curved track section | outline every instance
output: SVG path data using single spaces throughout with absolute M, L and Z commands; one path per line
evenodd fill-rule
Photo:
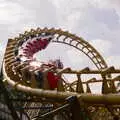
M 18 37 L 14 39 L 9 39 L 4 59 L 5 63 L 5 69 L 7 74 L 12 80 L 17 81 L 21 80 L 22 79 L 21 76 L 18 71 L 19 71 L 19 69 L 24 67 L 27 65 L 23 64 L 20 64 L 20 63 L 16 61 L 15 56 L 16 49 L 19 45 L 20 41 L 22 41 L 28 39 L 28 38 L 37 36 L 38 34 L 47 33 L 52 34 L 54 36 L 54 40 L 51 42 L 55 42 L 67 44 L 67 45 L 72 46 L 81 51 L 90 58 L 95 65 L 98 69 L 102 69 L 107 68 L 107 65 L 101 55 L 86 41 L 81 38 L 80 38 L 75 35 L 71 34 L 67 32 L 65 32 L 59 29 L 48 29 L 46 28 L 42 29 L 38 28 L 37 30 L 30 29 L 32 30 L 29 32 L 26 31 L 24 34 L 20 34 L 19 37 Z
M 52 29 L 45 28 L 43 29 L 37 28 L 36 30 L 32 29 L 29 33 L 27 30 L 24 34 L 21 34 L 17 37 L 13 39 L 9 39 L 8 42 L 4 58 L 3 69 L 4 79 L 6 79 L 9 84 L 14 88 L 30 95 L 26 98 L 24 106 L 25 111 L 30 118 L 31 119 L 39 120 L 39 114 L 41 119 L 45 118 L 45 120 L 51 116 L 53 116 L 50 119 L 53 120 L 53 117 L 62 118 L 59 120 L 69 120 L 69 119 L 73 120 L 82 119 L 95 120 L 98 116 L 103 120 L 109 117 L 109 120 L 114 120 L 119 119 L 120 109 L 119 110 L 120 98 L 118 94 L 111 95 L 107 93 L 116 93 L 116 88 L 114 85 L 115 81 L 119 81 L 120 77 L 118 76 L 114 78 L 110 78 L 108 79 L 107 75 L 115 73 L 119 74 L 120 70 L 118 70 L 113 67 L 108 68 L 106 63 L 101 55 L 97 51 L 94 47 L 91 46 L 88 42 L 77 36 L 66 31 L 62 31 L 61 29 L 56 29 L 52 28 Z M 39 50 L 45 49 L 44 46 L 40 47 L 38 46 L 37 42 L 40 42 L 40 40 L 44 41 L 44 38 L 41 39 L 41 35 L 52 35 L 52 39 L 48 42 L 55 42 L 65 44 L 75 48 L 82 52 L 93 62 L 97 69 L 98 70 L 90 70 L 88 67 L 78 71 L 74 71 L 68 68 L 62 69 L 54 69 L 51 66 L 47 71 L 47 72 L 51 71 L 56 73 L 60 78 L 57 88 L 54 90 L 50 90 L 46 85 L 49 83 L 45 82 L 45 86 L 41 89 L 35 85 L 37 84 L 33 76 L 29 79 L 24 78 L 24 74 L 29 67 L 29 60 L 31 61 L 33 59 L 33 55 Z M 97 82 L 102 82 L 101 93 L 109 95 L 99 95 L 87 94 L 92 92 L 89 86 L 90 83 L 95 83 Z M 102 76 L 100 81 L 93 78 L 85 82 L 81 81 L 81 74 L 98 74 Z M 74 74 L 77 76 L 77 80 L 70 84 L 65 82 L 63 78 L 62 79 L 62 74 Z M 26 56 L 25 57 L 25 61 L 21 59 L 19 60 L 16 59 L 19 54 L 20 56 L 20 50 L 23 50 L 22 55 Z M 46 114 L 41 113 L 43 108 L 49 108 Z M 83 84 L 85 84 L 87 89 L 85 92 L 83 88 Z M 30 74 L 33 75 L 35 71 L 31 69 Z M 34 38 L 39 38 L 38 41 L 34 40 Z M 28 101 L 32 99 L 30 104 Z M 102 110 L 104 114 L 100 114 Z M 31 42 L 34 43 L 35 44 L 31 44 Z M 46 71 L 44 75 L 46 76 Z M 37 101 L 39 103 L 34 103 Z M 47 46 L 47 44 L 44 45 Z M 114 109 L 114 111 L 111 110 Z M 35 108 L 38 107 L 40 108 Z M 57 112 L 57 117 L 56 115 Z

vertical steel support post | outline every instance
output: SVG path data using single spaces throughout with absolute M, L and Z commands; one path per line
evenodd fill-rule
M 90 120 L 90 118 L 88 116 L 88 112 L 87 114 L 84 108 L 78 100 L 76 96 L 72 96 L 70 97 L 69 97 L 66 99 L 69 103 L 71 106 L 72 120 Z M 82 106 L 82 107 L 81 108 L 81 106 Z
M 78 82 L 77 80 L 76 92 L 80 93 L 84 93 L 83 87 L 81 79 L 81 75 L 79 74 L 77 74 Z

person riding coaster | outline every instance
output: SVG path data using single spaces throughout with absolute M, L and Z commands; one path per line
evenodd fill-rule
M 49 89 L 53 89 L 57 88 L 58 82 L 61 78 L 59 78 L 61 77 L 54 72 L 58 69 L 63 69 L 63 65 L 61 61 L 57 59 L 56 60 L 52 61 L 54 60 L 51 60 L 47 63 L 43 63 L 41 66 L 43 70 L 43 72 L 41 71 L 43 74 L 43 78 L 45 83 L 43 87 L 47 86 L 45 87 L 47 88 L 48 86 Z M 46 82 L 45 80 L 46 78 Z
M 22 42 L 19 47 L 18 45 L 17 52 L 16 61 L 21 63 L 22 64 L 27 63 L 27 66 L 21 70 L 23 71 L 22 72 L 23 80 L 28 82 L 31 83 L 31 87 L 37 87 L 45 89 L 53 89 L 57 88 L 58 82 L 61 79 L 59 75 L 55 74 L 56 69 L 63 69 L 63 65 L 60 59 L 55 60 L 51 60 L 46 63 L 43 62 L 43 63 L 36 61 L 35 57 L 34 59 L 34 54 L 39 51 L 44 50 L 48 45 L 49 44 L 53 37 L 54 36 L 49 34 L 47 35 L 41 35 L 37 37 L 31 38 L 25 41 L 27 42 Z
M 58 59 L 56 60 L 50 60 L 50 61 L 46 63 L 42 62 L 43 63 L 36 61 L 31 61 L 29 62 L 29 66 L 27 67 L 26 68 L 23 73 L 24 79 L 26 79 L 32 83 L 33 85 L 34 83 L 33 87 L 36 87 L 46 89 L 52 89 L 52 90 L 56 88 L 57 88 L 59 80 L 61 79 L 60 76 L 55 73 L 57 69 L 63 69 L 63 65 L 61 61 Z

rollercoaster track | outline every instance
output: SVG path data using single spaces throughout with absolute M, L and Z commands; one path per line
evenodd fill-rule
M 107 65 L 101 55 L 86 41 L 81 38 L 80 38 L 75 35 L 69 33 L 65 31 L 65 32 L 60 29 L 48 29 L 46 28 L 42 29 L 38 28 L 37 30 L 30 29 L 32 30 L 29 32 L 25 31 L 25 33 L 24 34 L 20 34 L 19 37 L 18 37 L 14 39 L 10 39 L 8 40 L 8 44 L 6 50 L 4 60 L 5 67 L 7 75 L 14 81 L 20 81 L 22 79 L 21 76 L 17 70 L 20 69 L 24 68 L 27 65 L 23 64 L 22 65 L 18 62 L 16 62 L 15 57 L 15 46 L 17 46 L 21 40 L 28 38 L 29 36 L 44 33 L 46 32 L 51 34 L 54 35 L 54 40 L 51 42 L 54 42 L 66 44 L 70 46 L 72 46 L 81 51 L 90 58 L 95 65 L 99 70 L 102 69 L 107 68 Z M 62 40 L 61 38 L 62 36 Z
M 9 39 L 8 42 L 4 58 L 4 63 L 3 67 L 4 71 L 4 74 L 6 74 L 8 83 L 13 84 L 11 85 L 16 87 L 19 84 L 27 86 L 26 81 L 24 81 L 22 77 L 23 77 L 21 73 L 23 73 L 25 68 L 29 65 L 28 64 L 19 62 L 20 61 L 16 61 L 15 57 L 15 49 L 19 47 L 20 41 L 22 41 L 29 38 L 30 36 L 34 37 L 38 35 L 38 34 L 47 33 L 52 34 L 54 37 L 55 38 L 51 41 L 54 42 L 66 44 L 70 46 L 74 47 L 85 54 L 86 55 L 91 59 L 94 64 L 100 71 L 105 69 L 106 67 L 107 69 L 107 65 L 102 57 L 97 51 L 96 49 L 92 47 L 89 43 L 81 38 L 76 36 L 77 35 L 70 34 L 69 32 L 63 31 L 60 29 L 56 29 L 52 28 L 52 29 L 45 28 L 43 29 L 37 28 L 37 30 L 31 29 L 30 33 L 29 31 L 28 33 L 26 30 L 24 34 L 20 34 L 19 37 L 17 37 L 13 39 Z M 31 82 L 31 86 L 34 87 Z M 78 74 L 77 72 L 76 74 Z M 77 82 L 76 83 L 77 85 Z
M 82 108 L 85 113 L 86 113 L 90 112 L 90 116 L 92 116 L 95 120 L 98 113 L 99 114 L 101 109 L 106 111 L 108 111 L 106 115 L 111 116 L 109 120 L 114 120 L 112 119 L 117 115 L 110 110 L 113 108 L 116 110 L 119 107 L 115 107 L 112 105 L 119 105 L 120 103 L 120 96 L 117 94 L 107 94 L 110 93 L 116 93 L 115 81 L 119 81 L 120 79 L 119 75 L 117 77 L 113 78 L 107 78 L 107 75 L 113 74 L 120 74 L 120 70 L 118 70 L 113 67 L 108 67 L 105 61 L 98 51 L 86 41 L 82 39 L 82 38 L 70 33 L 67 31 L 63 31 L 60 29 L 56 29 L 52 28 L 50 29 L 46 28 L 42 29 L 38 28 L 36 30 L 32 29 L 31 28 L 30 32 L 26 31 L 25 32 L 24 34 L 21 34 L 17 37 L 13 39 L 9 39 L 8 42 L 6 49 L 5 56 L 4 54 L 3 71 L 4 79 L 14 88 L 25 93 L 27 93 L 33 96 L 36 96 L 36 100 L 38 98 L 37 97 L 50 99 L 54 101 L 65 101 L 65 99 L 71 96 L 77 96 L 78 102 Z M 50 90 L 46 88 L 41 89 L 37 87 L 34 79 L 33 77 L 31 81 L 29 80 L 25 80 L 24 77 L 24 73 L 26 69 L 30 65 L 26 62 L 24 62 L 16 61 L 16 57 L 18 53 L 16 53 L 16 51 L 18 52 L 20 45 L 21 47 L 21 42 L 25 42 L 29 39 L 34 38 L 40 35 L 44 33 L 51 34 L 54 38 L 50 41 L 53 42 L 60 43 L 68 45 L 75 48 L 79 51 L 85 54 L 93 63 L 96 66 L 97 70 L 92 70 L 88 68 L 85 68 L 79 71 L 74 71 L 71 69 L 67 69 L 67 68 L 60 70 L 56 70 L 56 73 L 60 76 L 62 76 L 62 74 L 74 74 L 77 76 L 77 80 L 72 83 L 67 83 L 62 77 L 56 89 L 57 90 Z M 99 94 L 99 95 L 95 94 L 91 94 L 91 89 L 90 91 L 89 83 L 96 83 L 98 82 L 102 82 L 102 85 L 101 90 L 103 94 Z M 82 74 L 97 74 L 101 75 L 102 79 L 101 80 L 97 80 L 93 78 L 85 82 L 82 82 L 81 77 Z M 40 112 L 39 110 L 33 111 L 31 111 L 27 110 L 27 115 L 30 116 L 30 119 L 33 119 L 36 112 L 37 116 Z M 26 102 L 24 106 L 28 106 L 35 107 L 43 104 L 40 103 L 36 103 L 32 102 L 30 104 Z M 86 93 L 83 88 L 83 84 L 87 84 L 86 85 L 87 88 Z M 93 111 L 93 109 L 95 109 L 94 111 L 95 115 L 91 115 L 93 113 L 88 110 Z M 77 116 L 76 113 L 77 114 L 79 110 L 75 113 L 73 112 L 74 110 L 71 111 Z M 57 110 L 53 110 L 52 114 L 56 111 L 59 111 L 59 109 Z M 32 74 L 34 73 L 34 69 L 31 73 Z M 97 107 L 101 105 L 101 108 Z M 115 120 L 119 120 L 120 119 L 113 119 Z M 48 71 L 52 70 L 50 68 Z M 120 114 L 118 110 L 117 112 L 119 114 Z M 62 104 L 58 102 L 60 105 Z M 84 107 L 84 103 L 86 104 Z M 82 101 L 83 104 L 81 104 Z M 74 106 L 73 109 L 75 109 Z M 95 105 L 96 107 L 93 106 Z

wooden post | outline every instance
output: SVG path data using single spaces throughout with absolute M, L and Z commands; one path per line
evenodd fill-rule
M 91 90 L 88 83 L 86 83 L 86 88 L 87 86 L 86 91 L 86 93 L 91 93 Z
M 66 99 L 69 103 L 71 106 L 72 120 L 90 120 L 85 110 L 83 104 L 82 106 L 82 102 L 80 103 L 77 98 L 76 96 L 71 96 Z
M 77 80 L 76 92 L 80 93 L 84 93 L 83 87 L 81 79 L 81 75 L 79 74 L 77 74 L 78 82 Z
M 117 93 L 117 92 L 114 81 L 110 81 L 109 85 L 110 84 L 111 93 Z
M 110 92 L 109 89 L 108 85 L 105 74 L 102 74 L 103 81 L 102 86 L 102 94 L 106 94 Z
M 65 91 L 62 79 L 61 78 L 61 74 L 59 74 L 59 78 L 61 79 L 58 80 L 58 84 L 57 87 L 58 85 L 57 90 L 60 91 Z
M 50 88 L 47 77 L 47 72 L 49 71 L 45 71 L 44 73 L 43 71 L 43 89 L 47 90 L 51 89 Z
M 35 75 L 33 71 L 29 72 L 31 73 L 31 81 L 30 79 L 31 83 L 31 87 L 33 88 L 37 88 L 37 83 L 35 77 Z

